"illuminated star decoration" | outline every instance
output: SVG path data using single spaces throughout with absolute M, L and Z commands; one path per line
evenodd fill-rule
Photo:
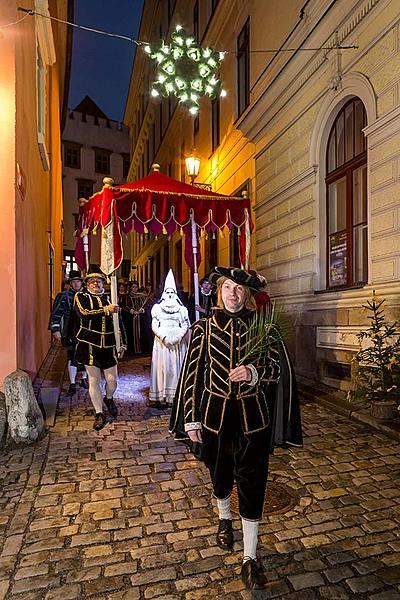
M 175 95 L 181 103 L 185 104 L 193 115 L 196 115 L 199 109 L 199 98 L 206 95 L 213 99 L 219 96 L 226 96 L 226 92 L 221 88 L 221 82 L 216 75 L 224 56 L 224 52 L 216 52 L 209 48 L 202 48 L 197 45 L 194 37 L 186 35 L 179 24 L 171 35 L 171 43 L 167 44 L 162 40 L 155 46 L 146 45 L 145 50 L 157 65 L 156 79 L 152 86 L 151 93 L 152 97 Z

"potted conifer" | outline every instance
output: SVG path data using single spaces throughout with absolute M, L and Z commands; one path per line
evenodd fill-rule
M 370 324 L 368 328 L 357 335 L 362 346 L 353 359 L 356 365 L 355 374 L 355 388 L 349 395 L 353 398 L 363 398 L 368 402 L 372 416 L 378 419 L 392 419 L 396 414 L 396 410 L 400 404 L 400 326 L 398 321 L 387 323 L 385 317 L 384 308 L 385 300 L 378 297 L 374 290 L 371 297 L 363 307 L 364 311 L 368 313 Z

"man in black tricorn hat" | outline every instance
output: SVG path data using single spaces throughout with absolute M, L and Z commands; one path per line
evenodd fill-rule
M 209 275 L 210 282 L 217 284 L 217 307 L 212 317 L 201 319 L 194 325 L 190 344 L 182 370 L 170 426 L 172 432 L 177 431 L 178 414 L 183 406 L 185 429 L 191 441 L 202 446 L 203 459 L 209 470 L 219 513 L 219 526 L 216 539 L 219 548 L 230 550 L 233 546 L 232 518 L 230 510 L 230 497 L 235 481 L 237 486 L 243 533 L 244 553 L 241 577 L 247 589 L 263 589 L 267 581 L 262 565 L 256 558 L 259 521 L 262 515 L 268 471 L 270 440 L 269 394 L 270 386 L 279 380 L 279 357 L 274 345 L 264 345 L 264 350 L 245 359 L 248 350 L 249 324 L 256 314 L 256 305 L 253 294 L 263 287 L 264 282 L 257 274 L 234 268 L 217 267 Z
M 112 315 L 119 312 L 120 308 L 117 304 L 112 304 L 108 295 L 104 291 L 104 284 L 106 277 L 97 265 L 93 265 L 89 269 L 85 279 L 87 290 L 77 293 L 74 300 L 75 310 L 80 320 L 77 336 L 77 342 L 75 358 L 85 365 L 89 378 L 89 395 L 95 411 L 95 417 L 93 428 L 98 431 L 107 423 L 103 412 L 104 403 L 111 418 L 117 418 L 118 410 L 113 398 L 114 393 L 117 387 L 117 360 L 116 343 Z M 106 382 L 105 395 L 103 399 L 101 387 L 101 371 L 103 371 Z M 125 339 L 121 347 L 120 358 L 126 348 Z M 125 338 L 122 322 L 120 320 L 121 332 Z
M 83 282 L 81 274 L 79 270 L 70 270 L 68 280 L 69 288 L 59 293 L 56 297 L 50 319 L 50 328 L 54 340 L 61 341 L 62 345 L 67 348 L 68 366 L 68 373 L 70 382 L 68 392 L 71 396 L 76 393 L 76 379 L 78 367 L 81 373 L 81 387 L 88 389 L 87 373 L 82 365 L 78 365 L 75 361 L 75 347 L 76 343 L 73 310 L 72 312 L 75 294 L 81 290 Z

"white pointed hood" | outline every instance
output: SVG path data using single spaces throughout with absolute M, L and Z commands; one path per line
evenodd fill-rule
M 170 269 L 167 275 L 165 280 L 164 289 L 163 293 L 161 297 L 161 304 L 165 307 L 178 309 L 180 304 L 177 293 L 177 289 L 172 269 Z
M 174 275 L 172 269 L 170 269 L 166 277 L 164 287 L 164 292 L 169 288 L 174 290 L 177 295 L 177 290 Z

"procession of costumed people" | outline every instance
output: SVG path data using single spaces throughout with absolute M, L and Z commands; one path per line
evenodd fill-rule
M 172 270 L 167 273 L 161 297 L 156 303 L 150 286 L 146 291 L 140 291 L 136 282 L 131 282 L 125 294 L 121 286 L 120 305 L 112 303 L 104 288 L 106 278 L 97 265 L 92 265 L 85 277 L 85 289 L 76 283 L 70 299 L 64 291 L 64 309 L 58 304 L 52 314 L 51 327 L 55 338 L 61 338 L 61 321 L 72 305 L 77 322 L 69 357 L 77 364 L 83 365 L 88 377 L 89 396 L 95 411 L 94 429 L 100 431 L 110 420 L 117 419 L 119 411 L 113 397 L 117 387 L 117 363 L 126 348 L 125 328 L 121 316 L 128 330 L 128 349 L 133 355 L 142 353 L 141 339 L 145 314 L 154 336 L 151 361 L 149 405 L 158 408 L 172 408 L 170 418 L 170 433 L 189 448 L 208 468 L 218 511 L 219 521 L 216 533 L 216 543 L 223 550 L 232 550 L 234 541 L 230 499 L 234 484 L 237 489 L 244 547 L 241 577 L 247 589 L 262 589 L 268 584 L 262 565 L 257 559 L 258 527 L 263 510 L 270 455 L 275 446 L 302 445 L 301 421 L 294 369 L 283 336 L 272 337 L 261 316 L 270 314 L 271 302 L 266 290 L 266 280 L 256 272 L 230 267 L 215 267 L 201 282 L 199 302 L 190 301 L 193 324 L 178 292 Z M 119 324 L 122 335 L 122 346 L 117 356 L 114 313 L 120 313 Z M 103 372 L 106 385 L 102 393 L 101 376 Z M 152 336 L 148 333 L 144 336 L 148 344 Z M 200 313 L 200 319 L 195 320 L 195 312 Z M 82 281 L 79 273 L 75 279 Z

